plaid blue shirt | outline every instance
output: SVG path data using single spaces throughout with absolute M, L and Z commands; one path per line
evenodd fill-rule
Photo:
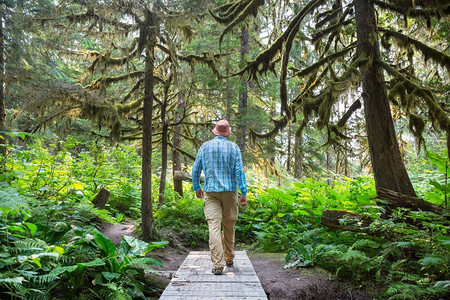
M 234 143 L 221 136 L 217 137 L 203 144 L 200 148 L 193 166 L 192 173 L 193 190 L 197 191 L 201 189 L 200 182 L 200 176 L 203 169 L 205 176 L 204 192 L 212 192 L 235 191 L 239 188 L 243 197 L 247 195 L 247 185 L 241 153 L 239 147 Z

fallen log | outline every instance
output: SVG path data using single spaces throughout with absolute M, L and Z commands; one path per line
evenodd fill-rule
M 386 219 L 390 217 L 393 209 L 400 207 L 404 207 L 413 210 L 430 211 L 439 214 L 443 214 L 444 208 L 417 197 L 410 196 L 386 189 L 382 188 L 377 188 L 377 196 L 375 200 L 379 205 L 385 207 L 386 211 L 379 217 Z M 372 222 L 373 220 L 367 217 L 362 216 L 350 211 L 342 210 L 323 210 L 321 218 L 321 224 L 329 228 L 355 232 L 377 234 L 376 232 L 372 232 L 367 228 Z M 408 221 L 413 223 L 413 219 Z
M 174 178 L 175 180 L 192 181 L 192 174 L 190 173 L 185 172 L 181 171 L 175 171 L 174 174 Z M 201 176 L 200 181 L 202 184 L 204 181 L 204 176 Z
M 365 217 L 357 214 L 353 212 L 345 210 L 323 210 L 320 223 L 325 226 L 332 229 L 336 229 L 361 233 L 370 233 L 368 227 L 372 221 L 372 220 Z
M 424 200 L 420 198 L 407 195 L 397 192 L 383 188 L 377 188 L 377 195 L 376 199 L 384 200 L 388 201 L 387 203 L 384 201 L 379 201 L 380 205 L 385 207 L 391 212 L 393 208 L 403 207 L 408 208 L 412 210 L 416 210 L 429 211 L 439 214 L 443 213 L 443 208 L 430 202 Z

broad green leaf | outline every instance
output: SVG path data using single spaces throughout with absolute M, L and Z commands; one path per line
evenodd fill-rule
M 430 184 L 437 188 L 438 190 L 448 193 L 450 193 L 450 186 L 449 184 L 445 185 L 443 185 L 434 180 L 429 180 Z
M 109 281 L 113 280 L 118 279 L 122 276 L 120 273 L 104 272 L 101 273 L 105 279 Z
M 121 243 L 119 251 L 119 253 L 123 254 L 125 250 L 127 250 L 134 255 L 138 256 L 141 255 L 145 255 L 144 251 L 148 248 L 149 244 L 135 237 L 128 236 L 124 236 L 123 239 L 124 243 Z
M 109 257 L 117 257 L 117 249 L 115 245 L 103 234 L 100 232 L 96 230 L 94 230 L 94 239 L 96 243 L 105 254 Z
M 158 248 L 162 248 L 166 246 L 169 242 L 167 241 L 161 241 L 159 242 L 153 242 L 149 244 L 145 252 L 146 253 L 147 253 L 153 250 L 154 249 Z
M 99 259 L 95 259 L 95 260 L 89 262 L 79 263 L 77 265 L 85 267 L 90 267 L 101 266 L 105 265 L 105 262 L 103 260 Z
M 25 232 L 25 229 L 20 226 L 12 225 L 13 226 L 8 226 L 7 229 L 13 231 Z
M 42 267 L 41 263 L 40 262 L 40 258 L 38 257 L 34 257 L 36 258 L 32 258 L 32 260 L 39 268 Z
M 70 273 L 77 269 L 77 265 L 74 265 L 72 266 L 58 267 L 54 269 L 48 274 L 53 275 L 55 275 L 56 276 L 66 272 Z
M 37 226 L 35 224 L 27 222 L 23 223 L 27 226 L 30 231 L 31 235 L 34 236 L 34 234 L 35 234 L 37 230 Z

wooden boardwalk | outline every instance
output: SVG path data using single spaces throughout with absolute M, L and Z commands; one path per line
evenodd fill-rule
M 240 299 L 249 299 L 253 300 L 260 299 L 268 299 L 246 253 L 243 251 L 235 251 L 234 267 L 225 267 L 224 271 L 222 275 L 214 275 L 211 273 L 212 265 L 210 258 L 210 252 L 202 251 L 191 251 L 165 290 L 160 298 L 164 300 L 183 299 L 225 299 L 229 300 Z

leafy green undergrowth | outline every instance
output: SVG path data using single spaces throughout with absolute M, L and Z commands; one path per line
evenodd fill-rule
M 144 259 L 143 253 L 158 244 L 147 244 L 126 238 L 121 245 L 121 250 L 107 254 L 111 245 L 93 226 L 100 220 L 115 222 L 124 217 L 138 219 L 140 212 L 140 159 L 134 147 L 128 144 L 114 147 L 99 143 L 80 144 L 69 138 L 67 142 L 53 145 L 39 139 L 26 150 L 13 150 L 6 159 L 0 178 L 1 223 L 0 285 L 16 298 L 26 299 L 70 296 L 103 299 L 107 294 L 138 299 L 152 291 L 143 290 L 141 269 L 160 264 L 157 260 Z M 286 267 L 296 268 L 321 267 L 340 279 L 350 280 L 356 285 L 371 285 L 381 290 L 376 299 L 437 299 L 445 297 L 450 288 L 450 262 L 449 214 L 445 211 L 439 215 L 433 213 L 398 209 L 387 219 L 379 218 L 385 210 L 373 200 L 376 194 L 372 178 L 361 176 L 353 179 L 338 177 L 329 185 L 321 181 L 309 179 L 280 186 L 274 184 L 265 186 L 249 183 L 248 206 L 241 209 L 236 226 L 236 242 L 246 248 L 267 252 L 286 253 Z M 165 197 L 165 203 L 160 208 L 154 203 L 155 226 L 162 237 L 191 248 L 207 248 L 208 231 L 203 212 L 203 200 L 196 199 L 187 182 L 184 197 L 177 196 L 168 182 Z M 374 220 L 364 234 L 330 230 L 319 224 L 324 209 L 348 210 Z M 432 181 L 422 181 L 418 189 L 425 198 L 445 207 L 448 191 L 448 163 L 444 157 L 435 155 L 431 160 L 439 166 L 426 172 Z M 95 209 L 90 201 L 102 186 L 112 191 L 110 203 L 104 210 Z M 125 247 L 145 249 L 131 258 L 124 256 Z M 152 182 L 153 200 L 157 199 L 159 178 L 153 176 Z M 134 269 L 136 258 L 142 258 L 140 269 Z M 342 224 L 352 220 L 341 219 Z
M 145 299 L 158 292 L 151 284 L 144 282 L 144 271 L 163 264 L 159 260 L 148 256 L 153 249 L 163 247 L 167 242 L 146 243 L 135 238 L 125 236 L 117 249 L 115 245 L 95 228 L 100 221 L 115 222 L 116 208 L 98 209 L 93 207 L 91 199 L 99 187 L 106 187 L 120 194 L 122 188 L 128 193 L 135 193 L 127 190 L 126 185 L 135 187 L 139 176 L 132 172 L 138 168 L 133 160 L 127 162 L 133 164 L 128 167 L 121 157 L 125 149 L 104 147 L 96 153 L 85 150 L 78 152 L 69 147 L 70 142 L 56 146 L 44 144 L 42 140 L 38 140 L 36 144 L 31 144 L 29 149 L 9 148 L 8 155 L 1 166 L 0 181 L 0 299 Z M 117 166 L 122 163 L 122 169 Z
M 155 211 L 155 221 L 157 230 L 170 235 L 176 235 L 178 240 L 187 247 L 195 249 L 198 248 L 204 248 L 208 241 L 208 228 L 204 216 L 202 199 L 196 199 L 193 193 L 188 193 L 183 197 L 178 199 L 176 198 L 167 199 L 163 206 Z

